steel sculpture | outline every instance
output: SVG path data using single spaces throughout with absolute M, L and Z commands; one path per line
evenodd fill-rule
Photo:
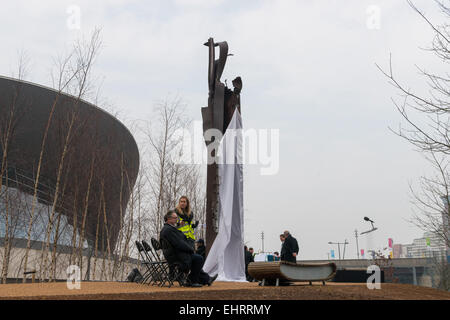
M 203 45 L 208 47 L 209 52 L 208 79 L 209 94 L 208 99 L 208 106 L 201 109 L 203 121 L 203 130 L 209 159 L 207 167 L 207 182 L 206 225 L 206 251 L 208 252 L 217 234 L 219 205 L 218 198 L 218 189 L 219 185 L 216 158 L 216 152 L 215 148 L 219 142 L 205 133 L 209 130 L 215 129 L 224 135 L 236 108 L 240 111 L 240 93 L 242 89 L 242 81 L 240 77 L 236 77 L 232 82 L 233 90 L 229 89 L 226 84 L 222 83 L 220 79 L 223 73 L 228 55 L 228 45 L 226 41 L 215 43 L 212 37 Z M 215 48 L 219 46 L 219 58 L 215 60 Z

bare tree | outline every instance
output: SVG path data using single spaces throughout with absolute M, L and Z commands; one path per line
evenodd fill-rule
M 163 224 L 163 216 L 169 209 L 173 209 L 177 204 L 180 196 L 185 195 L 189 198 L 196 220 L 199 220 L 199 226 L 196 230 L 196 237 L 204 237 L 205 203 L 205 179 L 201 173 L 202 165 L 186 164 L 179 160 L 183 157 L 182 150 L 183 136 L 178 134 L 187 128 L 189 121 L 184 112 L 185 105 L 180 98 L 158 102 L 154 107 L 155 115 L 151 121 L 140 121 L 139 133 L 144 137 L 140 140 L 141 166 L 133 194 L 137 208 L 133 211 L 138 214 L 134 220 L 137 225 L 134 229 L 135 233 L 131 238 L 138 240 L 149 239 L 153 237 L 158 238 Z M 131 247 L 129 253 L 137 253 Z
M 427 82 L 429 89 L 429 96 L 422 96 L 414 91 L 414 90 L 399 82 L 394 75 L 391 57 L 390 62 L 389 71 L 385 71 L 377 65 L 379 69 L 390 81 L 393 86 L 398 89 L 402 97 L 402 102 L 393 101 L 398 111 L 406 122 L 406 127 L 393 131 L 423 152 L 432 152 L 450 155 L 449 121 L 450 103 L 449 99 L 450 93 L 449 87 L 450 81 L 449 75 L 444 71 L 440 73 L 432 73 L 422 68 L 417 67 L 420 73 Z M 434 39 L 431 47 L 426 50 L 434 54 L 443 61 L 444 67 L 450 60 L 450 25 L 446 23 L 442 25 L 436 26 L 410 1 L 408 1 L 409 5 L 422 17 L 435 33 Z M 445 18 L 450 18 L 450 8 L 445 6 L 440 0 L 435 0 L 439 6 Z M 415 120 L 414 115 L 423 115 L 422 121 Z
M 78 88 L 78 100 L 85 94 L 88 87 L 87 83 L 92 64 L 99 48 L 100 44 L 100 30 L 96 29 L 93 33 L 90 41 L 86 44 L 79 42 L 75 45 L 72 51 L 64 58 L 58 60 L 57 65 L 58 70 L 56 82 L 57 84 L 57 91 L 49 115 L 47 124 L 43 135 L 40 155 L 37 168 L 34 189 L 33 201 L 27 235 L 27 245 L 23 270 L 27 272 L 28 262 L 28 258 L 31 242 L 31 232 L 34 221 L 34 215 L 36 203 L 43 157 L 46 146 L 48 134 L 56 108 L 63 92 L 70 91 L 74 88 Z M 53 222 L 54 210 L 52 210 L 47 230 L 47 238 L 48 240 Z M 46 244 L 42 252 L 43 261 L 45 259 L 48 245 Z M 60 168 L 62 168 L 64 157 L 64 152 L 60 164 Z M 55 83 L 55 76 L 52 81 Z M 41 264 L 44 269 L 46 266 Z M 56 195 L 58 194 L 58 190 L 56 190 Z M 23 280 L 25 283 L 25 275 Z
M 8 151 L 16 120 L 20 118 L 13 102 L 10 113 L 3 113 L 0 122 L 0 135 L 2 147 L 2 162 L 0 174 L 0 195 L 5 206 L 0 214 L 4 215 L 7 232 L 2 259 L 2 277 L 4 282 L 7 276 L 14 232 L 19 222 L 26 235 L 27 244 L 16 274 L 25 277 L 21 272 L 28 271 L 31 264 L 39 270 L 39 279 L 56 280 L 65 263 L 78 265 L 87 278 L 96 276 L 97 268 L 101 269 L 100 280 L 122 280 L 132 256 L 138 257 L 133 241 L 157 237 L 163 225 L 163 216 L 168 209 L 175 207 L 180 196 L 185 194 L 189 198 L 196 218 L 203 227 L 206 205 L 204 179 L 201 166 L 192 164 L 181 164 L 177 158 L 183 157 L 179 147 L 183 139 L 177 135 L 177 130 L 185 128 L 188 122 L 184 112 L 184 105 L 181 98 L 163 101 L 155 105 L 155 117 L 150 121 L 144 122 L 144 129 L 139 129 L 136 123 L 132 124 L 133 130 L 145 135 L 140 150 L 140 169 L 135 183 L 128 170 L 129 158 L 108 151 L 108 143 L 115 141 L 113 137 L 102 137 L 103 142 L 97 142 L 100 132 L 91 133 L 95 130 L 82 130 L 84 125 L 95 127 L 95 119 L 85 120 L 78 106 L 89 96 L 99 99 L 91 75 L 91 69 L 101 43 L 98 29 L 88 42 L 79 41 L 68 54 L 56 59 L 57 72 L 51 76 L 56 90 L 44 129 L 33 175 L 27 200 L 20 199 L 14 200 L 13 193 L 4 193 L 8 186 L 2 187 L 3 181 L 9 181 Z M 58 249 L 60 238 L 62 234 L 73 249 L 62 259 Z M 111 185 L 105 185 L 106 177 L 121 170 L 115 182 L 115 190 L 121 194 L 112 195 Z M 88 145 L 83 145 L 83 154 L 81 160 L 77 142 L 85 131 L 90 132 Z M 118 202 L 120 219 L 111 218 L 108 210 Z M 62 102 L 66 103 L 70 94 L 70 112 L 61 113 L 57 111 Z M 36 240 L 43 243 L 37 259 L 31 243 Z M 204 231 L 201 227 L 196 230 L 197 237 L 204 237 Z M 104 165 L 109 162 L 120 163 L 120 168 Z M 23 212 L 21 219 L 14 220 L 16 211 Z M 24 75 L 28 69 L 24 67 L 18 70 L 20 75 Z M 87 241 L 90 256 L 86 257 L 85 241 Z M 52 172 L 48 172 L 48 160 L 52 163 Z M 94 256 L 93 268 L 90 268 L 91 256 Z M 54 176 L 53 181 L 46 174 Z
M 4 248 L 2 270 L 2 280 L 5 284 L 8 272 L 12 243 L 18 222 L 20 209 L 16 208 L 20 205 L 21 200 L 17 194 L 11 198 L 11 193 L 8 189 L 8 181 L 11 177 L 8 177 L 8 155 L 11 148 L 10 144 L 14 134 L 15 128 L 23 115 L 29 107 L 25 107 L 22 111 L 18 111 L 18 101 L 21 95 L 21 86 L 16 84 L 11 102 L 8 106 L 2 106 L 6 111 L 0 121 L 0 142 L 2 154 L 1 157 L 0 182 L 0 198 L 5 207 L 0 214 L 0 218 L 3 215 L 5 223 Z M 19 80 L 23 80 L 28 75 L 30 59 L 27 53 L 23 50 L 18 53 L 18 61 L 17 76 Z M 6 185 L 3 189 L 3 182 L 5 179 Z
M 424 176 L 420 177 L 420 186 L 419 190 L 415 190 L 411 185 L 410 188 L 413 199 L 412 203 L 415 209 L 411 222 L 420 228 L 425 231 L 430 231 L 441 239 L 448 247 L 450 243 L 448 231 L 445 223 L 445 213 L 448 212 L 449 203 L 450 173 L 448 168 L 449 162 L 444 158 L 438 158 L 434 152 L 430 152 L 426 157 L 429 163 L 434 167 L 436 174 L 428 177 Z
M 410 186 L 414 205 L 417 210 L 414 214 L 412 222 L 423 230 L 432 232 L 441 238 L 446 247 L 450 248 L 449 235 L 449 215 L 450 211 L 449 198 L 449 182 L 450 177 L 449 168 L 450 142 L 450 76 L 444 69 L 450 61 L 450 25 L 446 22 L 439 25 L 431 21 L 429 17 L 416 7 L 412 1 L 408 0 L 409 6 L 418 14 L 434 33 L 434 38 L 431 47 L 424 49 L 434 54 L 443 62 L 443 69 L 439 72 L 430 72 L 421 67 L 417 67 L 420 73 L 426 81 L 428 89 L 428 96 L 423 96 L 400 82 L 394 74 L 392 64 L 392 57 L 389 63 L 389 70 L 385 71 L 381 67 L 377 66 L 390 82 L 401 93 L 401 101 L 393 100 L 394 105 L 402 117 L 406 125 L 396 130 L 390 130 L 413 145 L 422 153 L 433 167 L 436 173 L 432 176 L 424 176 L 420 178 L 420 190 L 415 190 Z M 450 8 L 440 0 L 435 0 L 444 18 L 448 20 L 450 16 Z M 446 260 L 442 259 L 442 263 L 448 267 Z M 442 274 L 448 276 L 449 272 L 447 271 Z
M 175 137 L 176 130 L 184 127 L 186 121 L 183 116 L 183 105 L 181 99 L 177 98 L 171 101 L 164 101 L 157 104 L 156 109 L 157 115 L 155 120 L 160 124 L 159 131 L 152 130 L 150 123 L 146 122 L 146 127 L 143 131 L 146 136 L 150 149 L 149 148 L 150 155 L 154 154 L 154 158 L 148 161 L 150 173 L 147 177 L 151 193 L 155 200 L 153 230 L 154 234 L 158 234 L 162 227 L 163 221 L 164 210 L 173 206 L 173 201 L 167 198 L 167 192 L 171 193 L 172 189 L 167 184 L 167 180 L 171 175 L 169 172 L 171 166 L 170 163 L 172 154 L 180 142 L 179 137 Z

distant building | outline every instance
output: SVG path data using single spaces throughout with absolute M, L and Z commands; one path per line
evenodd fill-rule
M 450 263 L 450 251 L 449 247 L 450 229 L 449 213 L 448 202 L 446 198 L 442 196 L 442 200 L 444 204 L 444 209 L 442 212 L 442 233 L 439 235 L 432 232 L 425 232 L 422 238 L 414 239 L 412 244 L 397 244 L 393 245 L 393 254 L 394 258 L 446 258 Z
M 412 258 L 412 253 L 413 245 L 411 244 L 405 244 L 407 245 L 402 245 L 402 257 L 407 258 Z
M 394 244 L 393 247 L 393 257 L 396 258 L 403 258 L 403 245 L 401 244 Z
M 445 242 L 443 239 L 431 232 L 425 232 L 422 238 L 414 239 L 412 244 L 394 244 L 393 248 L 394 254 L 394 258 L 418 258 L 435 257 L 437 258 L 446 256 L 446 247 Z
M 27 256 L 26 269 L 39 270 L 43 280 L 48 270 L 55 279 L 67 279 L 67 267 L 74 264 L 74 256 L 78 254 L 80 262 L 86 259 L 86 263 L 80 263 L 86 274 L 82 279 L 89 279 L 91 272 L 89 264 L 92 256 L 110 257 L 120 239 L 119 235 L 127 207 L 139 170 L 139 150 L 132 134 L 118 119 L 94 105 L 70 95 L 32 83 L 0 76 L 0 134 L 2 138 L 0 145 L 0 157 L 4 160 L 0 172 L 0 253 L 3 278 L 21 278 L 25 260 Z M 47 253 L 51 253 L 52 266 L 47 262 Z M 96 261 L 92 273 L 94 279 Z

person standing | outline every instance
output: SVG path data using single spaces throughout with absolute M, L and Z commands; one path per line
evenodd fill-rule
M 248 249 L 247 246 L 244 246 L 244 250 L 245 266 L 245 272 L 247 281 L 251 282 L 253 279 L 248 273 L 248 265 L 252 262 L 254 262 L 254 258 L 252 254 Z
M 194 216 L 191 210 L 189 199 L 185 196 L 180 197 L 178 205 L 176 206 L 175 211 L 179 219 L 178 228 L 185 236 L 194 251 L 195 249 L 195 237 L 194 230 L 198 225 L 198 221 L 193 221 Z
M 200 239 L 196 241 L 196 251 L 195 253 L 202 256 L 205 261 L 206 259 L 206 248 L 204 244 L 204 240 L 202 239 Z
M 285 238 L 284 234 L 280 234 L 281 247 L 280 260 L 283 260 L 284 262 L 286 255 L 286 248 L 284 244 L 285 240 Z
M 254 258 L 256 254 L 255 255 L 254 250 L 251 246 L 251 248 L 249 248 L 249 251 L 252 257 L 253 260 Z
M 297 240 L 291 235 L 289 231 L 286 230 L 281 236 L 280 234 L 280 239 L 282 242 L 281 257 L 280 257 L 282 261 L 286 261 L 296 263 L 296 261 L 299 249 Z

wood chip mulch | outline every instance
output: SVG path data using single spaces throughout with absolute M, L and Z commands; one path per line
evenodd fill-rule
M 315 283 L 311 286 L 306 283 L 297 283 L 289 286 L 273 287 L 261 287 L 256 283 L 216 282 L 210 287 L 194 288 L 180 287 L 176 285 L 170 288 L 144 285 L 134 283 L 118 282 L 81 282 L 81 288 L 69 290 L 65 281 L 55 283 L 13 284 L 0 284 L 0 299 L 4 300 L 8 299 L 19 300 L 28 299 L 39 300 L 43 299 L 60 300 L 101 300 L 105 299 L 112 300 L 118 299 L 133 300 L 159 300 L 174 299 L 181 300 L 185 299 L 206 300 L 373 300 L 450 300 L 450 292 L 424 287 L 401 284 L 381 284 L 381 290 L 369 290 L 365 284 L 353 283 L 337 283 L 329 282 L 324 286 L 320 283 Z

